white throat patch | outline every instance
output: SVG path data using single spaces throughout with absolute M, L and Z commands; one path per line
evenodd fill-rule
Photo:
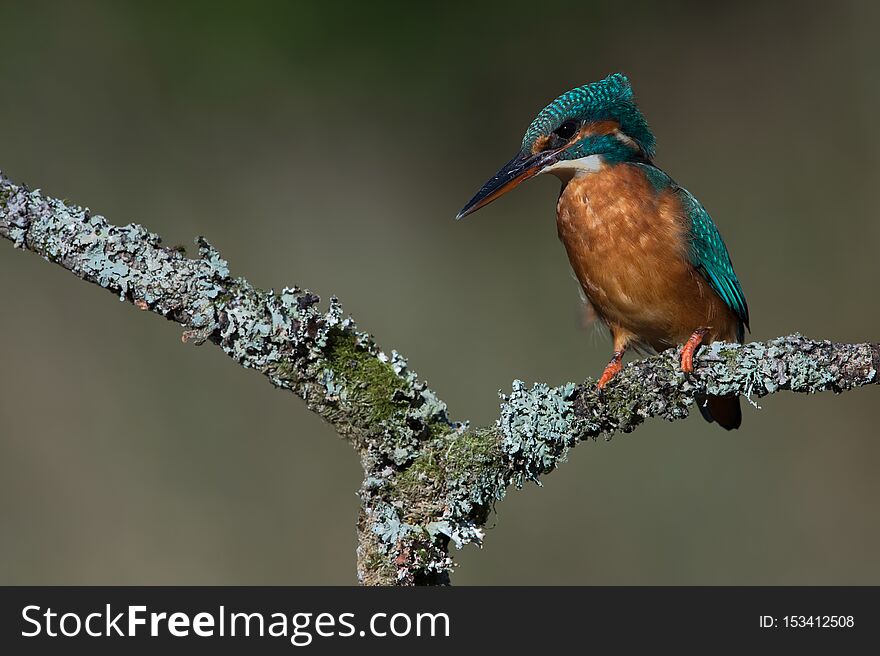
M 561 178 L 568 179 L 598 172 L 602 167 L 602 156 L 595 154 L 572 160 L 561 160 L 554 164 L 543 169 L 542 173 L 551 173 Z

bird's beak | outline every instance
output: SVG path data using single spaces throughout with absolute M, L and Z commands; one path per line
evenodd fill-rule
M 529 152 L 520 152 L 505 165 L 487 182 L 482 187 L 457 215 L 455 219 L 461 219 L 495 200 L 517 186 L 524 181 L 540 173 L 546 167 L 557 161 L 558 150 L 554 150 L 533 154 Z

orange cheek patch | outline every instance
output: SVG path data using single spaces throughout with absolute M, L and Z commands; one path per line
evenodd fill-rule
M 609 120 L 588 123 L 583 125 L 575 136 L 569 140 L 569 144 L 577 142 L 586 137 L 612 134 L 620 130 L 620 125 L 617 121 Z M 533 155 L 548 149 L 553 138 L 553 135 L 541 135 L 534 142 L 531 149 Z
M 546 149 L 550 139 L 550 135 L 542 135 L 537 138 L 534 143 L 531 150 L 532 154 L 536 154 Z
M 590 136 L 600 136 L 614 133 L 620 129 L 620 125 L 617 121 L 608 120 L 584 124 L 578 134 L 578 139 Z

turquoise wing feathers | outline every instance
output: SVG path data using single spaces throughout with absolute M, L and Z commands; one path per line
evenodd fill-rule
M 725 244 L 717 228 L 706 210 L 687 190 L 679 187 L 677 191 L 681 199 L 682 205 L 690 221 L 690 258 L 693 265 L 708 281 L 721 298 L 736 314 L 746 328 L 749 324 L 748 307 L 743 290 L 735 273 Z M 741 342 L 745 333 L 741 325 L 738 337 Z

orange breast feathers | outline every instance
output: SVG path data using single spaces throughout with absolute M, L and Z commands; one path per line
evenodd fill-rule
M 670 190 L 657 191 L 639 167 L 627 164 L 600 167 L 598 171 L 572 177 L 562 190 L 557 207 L 557 228 L 573 269 L 586 295 L 598 314 L 610 328 L 617 351 L 631 343 L 660 350 L 685 342 L 697 328 L 708 328 L 706 341 L 721 339 L 734 341 L 738 319 L 688 260 L 688 240 L 689 221 L 676 194 Z

